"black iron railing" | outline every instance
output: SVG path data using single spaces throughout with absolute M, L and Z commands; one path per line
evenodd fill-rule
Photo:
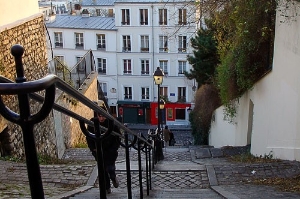
M 80 88 L 84 82 L 91 73 L 91 72 L 95 71 L 95 66 L 94 57 L 92 52 L 90 49 L 83 57 L 79 59 L 77 63 L 72 67 L 67 66 L 63 60 L 62 60 L 58 57 L 54 57 L 53 60 L 49 61 L 48 66 L 50 74 L 54 74 L 76 89 L 80 89 Z
M 99 179 L 100 199 L 106 199 L 106 195 L 103 165 L 101 143 L 102 139 L 111 133 L 120 136 L 121 140 L 121 145 L 125 147 L 128 194 L 128 199 L 132 198 L 131 187 L 131 178 L 130 165 L 129 148 L 132 147 L 138 150 L 139 179 L 140 185 L 140 198 L 143 198 L 142 172 L 141 163 L 141 151 L 145 152 L 146 158 L 146 173 L 147 193 L 149 196 L 149 189 L 151 189 L 151 149 L 153 155 L 154 142 L 148 140 L 143 136 L 129 129 L 104 110 L 61 79 L 55 75 L 48 75 L 41 79 L 27 82 L 24 73 L 22 58 L 24 51 L 23 47 L 19 45 L 15 45 L 11 48 L 11 52 L 15 59 L 17 76 L 14 82 L 0 75 L 0 114 L 9 121 L 19 125 L 22 129 L 24 144 L 26 161 L 31 195 L 32 199 L 44 199 L 44 194 L 40 169 L 37 156 L 36 144 L 34 137 L 34 125 L 44 120 L 53 109 L 54 109 L 75 119 L 78 120 L 83 133 L 88 137 L 92 139 L 96 142 L 97 150 L 97 160 Z M 108 128 L 98 125 L 97 121 L 93 122 L 55 103 L 54 104 L 56 88 L 70 95 L 94 111 L 94 114 L 99 113 L 104 116 L 109 120 L 109 124 Z M 14 112 L 5 105 L 2 99 L 2 95 L 17 95 L 19 104 L 19 113 Z M 32 114 L 30 110 L 29 101 L 30 98 L 41 103 L 43 107 L 36 113 Z M 93 134 L 86 129 L 86 125 L 94 126 L 95 130 L 95 134 Z M 114 124 L 121 129 L 123 135 L 113 131 Z M 45 97 L 35 93 L 40 91 L 45 91 Z M 130 135 L 133 139 L 129 140 L 127 135 Z M 100 129 L 106 133 L 100 134 Z

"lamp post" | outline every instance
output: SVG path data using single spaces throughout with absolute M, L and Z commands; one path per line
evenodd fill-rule
M 157 128 L 158 126 L 157 133 L 157 137 L 155 142 L 156 150 L 156 157 L 157 161 L 164 159 L 162 148 L 163 140 L 159 139 L 161 135 L 160 124 L 161 120 L 160 103 L 160 85 L 162 84 L 163 80 L 164 74 L 160 68 L 161 67 L 157 67 L 157 68 L 153 75 L 154 81 L 156 85 L 158 85 L 157 105 L 157 113 L 158 123 Z
M 157 114 L 158 122 L 158 132 L 160 132 L 160 119 L 161 121 L 160 112 L 160 85 L 162 84 L 163 80 L 164 74 L 160 68 L 161 67 L 157 67 L 157 68 L 153 75 L 154 81 L 157 86 L 158 84 L 158 88 L 157 103 L 157 112 L 158 116 Z
M 159 103 L 159 109 L 161 117 L 161 123 L 160 121 L 161 125 L 161 129 L 163 129 L 163 120 L 162 113 L 161 115 L 163 108 L 164 110 L 165 104 L 165 102 L 162 98 Z

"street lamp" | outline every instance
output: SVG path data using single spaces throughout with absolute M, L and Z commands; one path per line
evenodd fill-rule
M 163 80 L 164 74 L 160 68 L 161 67 L 157 67 L 157 68 L 153 75 L 154 81 L 157 86 L 158 84 L 158 92 L 157 99 L 157 103 L 158 107 L 157 105 L 158 122 L 158 132 L 160 132 L 160 123 L 161 117 L 160 112 L 159 108 L 160 110 L 160 85 L 162 84 Z
M 157 131 L 157 137 L 155 141 L 156 151 L 155 149 L 156 157 L 156 161 L 163 160 L 164 158 L 163 152 L 162 149 L 163 144 L 163 140 L 159 139 L 160 137 L 161 139 L 161 134 L 160 125 L 161 119 L 160 102 L 160 85 L 162 84 L 163 80 L 164 74 L 160 68 L 161 67 L 157 67 L 157 68 L 153 75 L 154 81 L 156 85 L 158 85 L 157 105 L 157 116 L 158 120 Z M 165 104 L 161 105 L 164 106 L 164 105 Z

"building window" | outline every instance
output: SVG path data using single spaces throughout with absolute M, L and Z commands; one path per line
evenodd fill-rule
M 76 57 L 77 66 L 76 64 L 77 73 L 78 72 L 84 72 L 85 70 L 85 62 L 82 58 L 84 57 Z
M 159 9 L 159 25 L 167 25 L 167 9 Z
M 121 9 L 122 13 L 122 22 L 121 20 L 122 25 L 130 25 L 130 13 L 129 9 Z
M 143 25 L 148 25 L 148 9 L 140 9 L 140 24 Z
M 99 82 L 99 85 L 105 97 L 106 96 L 107 98 L 107 83 Z
M 179 9 L 179 15 L 178 24 L 181 25 L 186 25 L 187 23 L 186 9 Z
M 161 86 L 160 89 L 160 96 L 162 96 L 167 99 L 168 97 L 168 87 Z
M 141 52 L 149 52 L 149 36 L 147 35 L 142 35 L 141 38 Z
M 166 36 L 159 36 L 159 52 L 168 52 L 168 37 Z
M 98 65 L 98 73 L 101 74 L 106 74 L 106 59 L 100 58 L 97 59 Z
M 179 36 L 178 53 L 179 52 L 185 52 L 187 51 L 186 47 L 187 49 L 187 37 L 185 36 Z
M 166 60 L 159 60 L 159 66 L 160 68 L 164 73 L 166 76 L 168 73 L 168 61 Z
M 184 74 L 184 71 L 186 71 L 186 61 L 178 61 L 178 74 Z
M 75 33 L 75 38 L 76 48 L 81 48 L 82 49 L 84 44 L 83 39 L 83 33 Z
M 56 32 L 54 33 L 55 43 L 55 48 L 57 48 L 61 47 L 62 48 L 63 47 L 63 43 L 62 32 Z
M 149 94 L 149 87 L 142 87 L 141 89 L 142 97 L 141 95 L 142 98 L 140 99 L 145 100 L 149 100 L 150 99 Z
M 128 35 L 124 35 L 123 38 L 123 52 L 131 52 L 131 43 L 130 36 Z
M 97 49 L 100 50 L 105 50 L 106 48 L 105 34 L 97 34 Z
M 124 87 L 124 98 L 125 100 L 132 99 L 132 87 Z
M 124 69 L 123 73 L 126 74 L 132 74 L 131 61 L 130 59 L 124 59 L 123 62 L 123 69 Z
M 149 75 L 149 60 L 141 60 L 141 75 Z
M 186 87 L 178 87 L 178 102 L 186 102 Z
M 108 9 L 108 17 L 114 17 L 114 14 L 113 9 Z
M 96 9 L 96 16 L 100 16 L 100 9 Z

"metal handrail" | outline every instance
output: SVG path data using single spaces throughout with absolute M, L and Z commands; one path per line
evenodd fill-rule
M 100 107 L 65 82 L 55 75 L 51 75 L 46 75 L 46 77 L 28 82 L 19 83 L 15 83 L 9 79 L 6 78 L 0 75 L 0 95 L 8 95 L 25 94 L 29 93 L 30 97 L 35 100 L 40 102 L 44 102 L 44 97 L 38 94 L 34 93 L 45 89 L 50 87 L 51 85 L 55 84 L 57 88 L 58 88 L 78 100 L 85 105 L 109 119 L 114 121 L 114 124 L 120 128 L 128 133 L 138 137 L 138 139 L 142 141 L 148 145 L 152 147 L 154 145 L 137 133 L 131 130 L 125 126 L 116 119 L 105 110 Z M 63 113 L 77 120 L 81 120 L 90 126 L 94 126 L 93 122 L 55 103 L 54 103 L 52 108 Z M 104 127 L 101 127 L 102 130 L 108 130 Z M 115 132 L 116 135 L 120 135 L 118 134 Z
M 19 125 L 22 127 L 28 176 L 32 199 L 40 199 L 44 198 L 44 194 L 41 175 L 39 165 L 37 158 L 37 154 L 33 132 L 34 125 L 44 120 L 48 115 L 52 109 L 59 111 L 79 121 L 81 129 L 85 135 L 91 138 L 95 141 L 97 150 L 97 158 L 100 189 L 100 198 L 106 199 L 105 187 L 103 187 L 102 181 L 104 181 L 102 174 L 104 172 L 103 167 L 103 160 L 99 160 L 100 156 L 102 157 L 101 139 L 110 133 L 117 135 L 125 139 L 126 157 L 126 164 L 129 160 L 129 153 L 128 134 L 131 134 L 137 138 L 139 157 L 140 185 L 141 197 L 143 197 L 142 188 L 141 168 L 140 143 L 143 143 L 146 147 L 146 155 L 148 154 L 147 149 L 149 148 L 150 150 L 154 148 L 154 143 L 147 140 L 142 136 L 129 129 L 106 111 L 55 75 L 48 75 L 45 77 L 40 79 L 27 82 L 24 74 L 24 70 L 22 60 L 22 56 L 24 52 L 24 48 L 19 45 L 15 45 L 11 48 L 11 52 L 15 59 L 17 76 L 16 79 L 16 83 L 0 75 L 0 112 L 3 117 L 8 120 Z M 108 128 L 98 125 L 98 121 L 96 120 L 91 121 L 55 103 L 54 104 L 56 87 L 57 88 L 70 95 L 94 111 L 94 116 L 98 113 L 105 116 L 110 122 Z M 18 114 L 9 109 L 3 102 L 2 95 L 17 95 L 18 97 L 20 113 Z M 34 114 L 30 114 L 29 97 L 43 104 L 42 105 L 41 110 Z M 95 127 L 95 135 L 85 129 L 85 124 Z M 115 125 L 124 131 L 124 135 L 120 134 L 117 132 L 113 132 L 113 126 Z M 34 92 L 45 91 L 45 97 L 44 97 Z M 100 129 L 105 131 L 106 133 L 100 135 Z M 130 194 L 129 198 L 131 198 L 131 190 Z

